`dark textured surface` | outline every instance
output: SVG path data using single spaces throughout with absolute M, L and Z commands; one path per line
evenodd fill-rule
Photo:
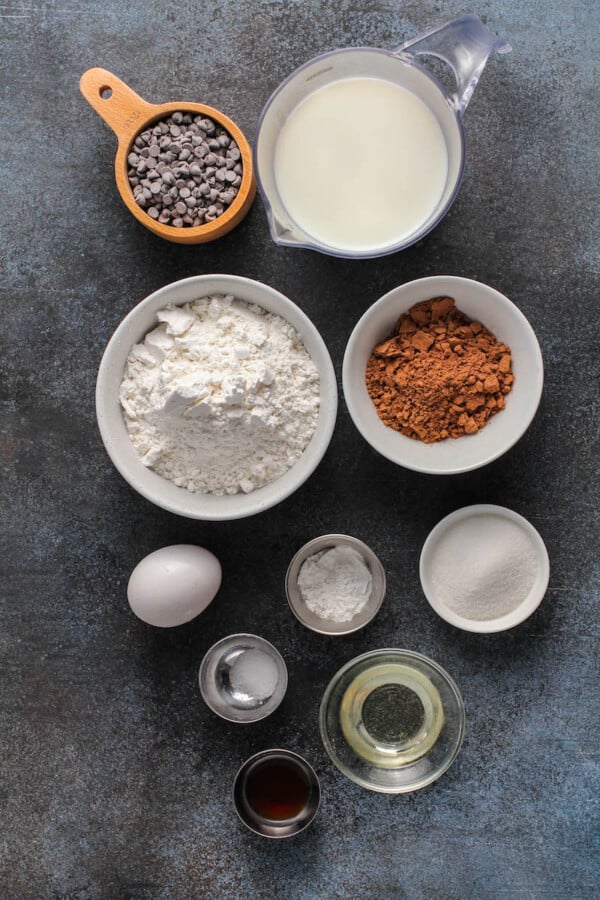
M 228 112 L 250 136 L 269 92 L 297 65 L 324 49 L 363 43 L 390 47 L 465 10 L 458 2 L 319 2 L 107 0 L 103 3 L 15 1 L 0 6 L 2 245 L 2 490 L 1 895 L 8 898 L 185 898 L 190 897 L 405 898 L 591 897 L 598 895 L 598 589 L 594 434 L 597 418 L 594 347 L 597 314 L 598 230 L 594 231 L 597 92 L 594 34 L 598 9 L 590 0 L 503 0 L 478 4 L 485 22 L 514 45 L 512 54 L 491 60 L 466 115 L 468 169 L 458 200 L 444 222 L 424 242 L 397 256 L 355 264 L 272 245 L 260 201 L 237 231 L 212 246 L 184 248 L 162 242 L 138 226 L 117 198 L 112 172 L 113 136 L 78 94 L 78 76 L 93 64 L 111 69 L 149 100 L 203 100 Z M 264 280 L 299 302 L 323 333 L 338 372 L 349 333 L 365 307 L 398 283 L 437 272 L 477 277 L 511 296 L 531 321 L 545 354 L 546 382 L 541 408 L 529 432 L 506 456 L 483 470 L 455 478 L 425 477 L 393 467 L 362 442 L 341 402 L 336 433 L 323 463 L 308 484 L 280 506 L 252 520 L 207 526 L 164 513 L 135 494 L 110 466 L 94 424 L 94 380 L 102 350 L 118 322 L 137 301 L 160 285 L 188 275 L 224 270 Z M 463 691 L 469 726 L 462 754 L 443 779 L 419 794 L 402 797 L 375 796 L 348 782 L 330 765 L 316 728 L 319 697 L 335 669 L 360 651 L 391 645 L 423 651 L 448 669 Z M 472 502 L 499 502 L 529 517 L 547 542 L 553 571 L 545 602 L 529 621 L 506 635 L 477 637 L 459 632 L 436 617 L 421 595 L 416 565 L 429 529 L 449 511 Z M 282 588 L 291 555 L 309 538 L 333 530 L 366 539 L 386 565 L 390 591 L 379 616 L 363 633 L 337 641 L 310 633 L 290 615 Z M 301 752 L 322 778 L 323 806 L 314 826 L 294 841 L 271 844 L 241 829 L 230 800 L 231 777 L 247 755 L 275 744 Z M 204 652 L 218 637 L 242 629 L 261 633 L 282 651 L 290 671 L 289 694 L 274 717 L 254 726 L 235 727 L 213 717 L 198 696 L 197 667 Z M 131 615 L 124 594 L 129 573 L 141 557 L 160 546 L 183 541 L 209 546 L 224 563 L 223 588 L 210 609 L 189 626 L 164 633 L 146 626 Z

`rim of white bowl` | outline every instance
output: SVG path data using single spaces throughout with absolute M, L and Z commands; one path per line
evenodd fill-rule
M 525 433 L 536 415 L 542 395 L 544 378 L 542 353 L 534 330 L 522 311 L 505 295 L 483 282 L 461 276 L 447 275 L 435 275 L 413 280 L 397 286 L 389 291 L 369 307 L 357 322 L 349 338 L 344 355 L 342 370 L 342 385 L 345 402 L 355 427 L 371 447 L 390 461 L 407 469 L 425 474 L 442 475 L 462 474 L 482 467 L 499 458 L 516 444 Z M 363 329 L 381 310 L 404 294 L 413 291 L 416 286 L 431 286 L 431 297 L 440 296 L 435 294 L 435 285 L 441 282 L 450 283 L 459 287 L 463 284 L 477 285 L 485 293 L 501 304 L 509 307 L 527 335 L 539 374 L 531 394 L 531 409 L 520 430 L 500 444 L 495 450 L 473 464 L 441 467 L 424 464 L 415 465 L 405 461 L 401 462 L 393 453 L 385 449 L 373 436 L 363 421 L 350 386 L 350 372 L 353 361 L 353 357 Z M 460 300 L 456 304 L 460 309 Z
M 510 508 L 492 504 L 475 504 L 457 509 L 445 517 L 432 529 L 424 543 L 420 556 L 419 573 L 422 589 L 429 604 L 440 617 L 450 624 L 463 630 L 475 633 L 495 633 L 507 630 L 522 623 L 539 607 L 545 595 L 549 582 L 550 568 L 548 552 L 542 537 L 532 524 L 524 517 Z M 537 571 L 535 580 L 528 594 L 514 610 L 495 619 L 479 620 L 464 617 L 449 609 L 436 595 L 430 580 L 430 565 L 436 544 L 444 534 L 459 522 L 471 517 L 486 514 L 496 515 L 506 519 L 522 527 L 530 539 L 537 558 Z
M 97 423 L 106 452 L 119 473 L 134 490 L 154 505 L 180 516 L 201 521 L 230 521 L 258 514 L 282 502 L 304 484 L 317 468 L 329 446 L 336 422 L 338 399 L 336 375 L 329 351 L 319 331 L 304 311 L 285 295 L 265 283 L 243 276 L 221 273 L 190 276 L 164 285 L 139 301 L 121 321 L 113 333 L 104 351 L 98 371 L 95 394 Z M 300 322 L 300 326 L 291 322 L 301 336 L 318 371 L 321 390 L 321 406 L 315 432 L 299 460 L 280 478 L 250 493 L 219 497 L 191 492 L 179 487 L 187 501 L 198 504 L 198 509 L 182 508 L 177 503 L 161 498 L 144 484 L 137 474 L 148 471 L 138 458 L 130 462 L 123 459 L 113 442 L 110 407 L 119 406 L 125 434 L 126 428 L 117 398 L 109 396 L 106 383 L 115 363 L 115 354 L 122 359 L 125 346 L 127 351 L 145 335 L 150 328 L 133 329 L 137 334 L 127 337 L 132 326 L 143 311 L 154 306 L 159 310 L 163 304 L 173 303 L 177 305 L 192 301 L 192 296 L 175 302 L 169 295 L 176 289 L 186 285 L 198 287 L 197 297 L 203 296 L 202 290 L 223 293 L 236 293 L 236 288 L 244 285 L 257 287 L 263 295 L 275 298 Z M 310 448 L 312 457 L 310 468 L 298 479 L 287 477 L 301 462 Z M 215 509 L 201 510 L 201 500 L 206 497 L 225 502 L 231 500 L 231 510 L 223 510 L 220 501 Z M 289 482 L 279 491 L 272 490 L 268 500 L 260 493 L 285 479 Z M 319 348 L 320 359 L 316 360 L 306 344 L 307 340 Z M 153 472 L 156 477 L 175 487 L 173 483 Z M 236 498 L 243 508 L 237 510 L 234 505 Z M 202 286 L 216 283 L 221 286 L 208 288 Z M 259 300 L 245 300 L 244 302 L 261 304 Z M 290 321 L 284 312 L 275 313 Z

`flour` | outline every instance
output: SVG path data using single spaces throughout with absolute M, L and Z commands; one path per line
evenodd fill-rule
M 494 619 L 509 613 L 522 603 L 528 595 L 535 581 L 537 570 L 537 559 L 533 545 L 526 531 L 519 525 L 499 515 L 483 514 L 463 519 L 449 527 L 436 544 L 431 556 L 431 581 L 435 596 L 451 610 L 464 617 L 478 621 Z
M 362 611 L 372 592 L 372 577 L 370 571 L 361 554 L 351 547 L 341 545 L 314 554 L 306 559 L 300 569 L 298 577 L 298 587 L 308 609 L 320 617 L 336 622 L 346 622 Z
M 146 335 L 144 342 L 134 346 L 128 357 L 120 391 L 120 399 L 129 436 L 143 464 L 192 492 L 220 494 L 248 493 L 282 476 L 300 457 L 315 431 L 319 408 L 319 377 L 315 366 L 295 329 L 283 318 L 228 295 L 207 297 L 179 306 L 169 306 L 156 314 L 160 325 Z

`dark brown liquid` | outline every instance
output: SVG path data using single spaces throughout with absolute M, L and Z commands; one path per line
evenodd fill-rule
M 309 798 L 310 785 L 306 775 L 300 766 L 287 760 L 274 759 L 261 762 L 251 769 L 246 779 L 245 790 L 246 801 L 253 812 L 262 818 L 279 821 L 290 819 L 299 814 L 305 807 Z

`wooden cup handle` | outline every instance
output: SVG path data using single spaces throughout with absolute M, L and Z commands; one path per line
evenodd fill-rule
M 120 142 L 130 142 L 140 129 L 143 123 L 155 113 L 157 107 L 148 103 L 111 72 L 102 68 L 95 67 L 85 71 L 80 80 L 80 90 L 85 98 L 116 134 Z

